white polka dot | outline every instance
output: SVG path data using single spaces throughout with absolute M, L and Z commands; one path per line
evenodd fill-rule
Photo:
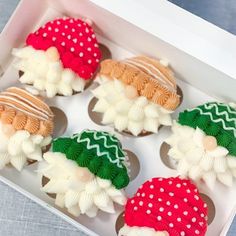
M 72 46 L 70 49 L 71 52 L 74 52 L 75 50 L 74 46 L 73 48 Z
M 159 178 L 158 181 L 163 181 L 163 178 Z
M 48 29 L 50 32 L 52 29 L 52 27 L 49 26 Z
M 187 193 L 191 193 L 190 189 L 187 189 L 186 191 Z
M 62 23 L 59 21 L 57 21 L 56 24 L 59 25 Z
M 198 236 L 200 234 L 199 230 L 195 230 L 195 232 Z
M 170 216 L 172 215 L 172 212 L 169 212 L 167 213 L 169 217 Z
M 71 35 L 69 35 L 66 37 L 70 40 L 71 39 Z
M 80 52 L 79 55 L 81 57 L 83 57 L 84 53 L 83 55 L 83 52 Z
M 99 61 L 99 59 L 96 59 L 97 64 Z
M 204 204 L 204 208 L 207 208 L 207 204 L 205 202 Z
M 148 207 L 152 208 L 154 206 L 152 205 L 154 204 L 150 203 L 149 202 Z
M 80 31 L 79 36 L 83 36 L 83 35 Z
M 66 30 L 68 27 L 68 25 L 65 25 Z
M 134 207 L 134 211 L 137 211 L 138 209 L 138 207 Z
M 85 30 L 86 33 L 89 33 L 89 29 L 87 27 Z
M 146 214 L 151 214 L 151 211 L 149 210 L 145 211 L 148 213 Z
M 160 192 L 164 192 L 164 188 L 160 188 Z
M 192 222 L 196 222 L 196 218 L 194 216 L 192 219 Z
M 139 191 L 137 194 L 138 198 L 140 195 Z
M 161 206 L 159 209 L 160 212 L 163 212 L 164 210 L 163 206 L 162 208 Z
M 133 200 L 131 200 L 131 204 L 134 204 L 136 202 Z
M 181 236 L 185 236 L 185 232 L 183 230 L 180 234 Z
M 72 19 L 71 18 L 69 22 L 72 23 L 75 21 Z
M 75 30 L 76 29 L 72 28 L 72 32 L 75 32 Z
M 178 205 L 176 203 L 174 206 L 175 209 L 178 209 Z
M 167 200 L 166 205 L 170 206 L 171 204 L 169 200 L 168 202 Z
M 62 32 L 62 36 L 65 36 L 65 32 Z
M 93 35 L 90 37 L 95 38 L 96 37 L 95 34 L 91 34 Z
M 187 183 L 185 182 L 182 184 L 185 186 L 187 186 Z
M 79 22 L 78 27 L 81 27 L 81 24 Z
M 90 47 L 86 50 L 91 51 L 91 48 Z
M 170 181 L 168 182 L 170 186 L 173 182 L 171 181 Z
M 199 197 L 196 195 L 194 195 L 194 198 L 197 200 L 199 200 Z
M 173 223 L 169 223 L 169 227 L 173 228 L 174 226 L 174 224 Z
M 87 40 L 89 41 L 87 42 L 91 42 L 91 38 L 89 36 Z
M 53 36 L 52 41 L 56 41 L 56 37 L 54 37 Z
M 186 198 L 182 199 L 185 201 L 183 202 L 188 202 L 188 199 Z
M 205 216 L 202 212 L 200 216 L 202 217 L 206 217 Z
M 98 48 L 98 44 L 96 43 L 95 42 L 94 47 Z
M 47 37 L 47 33 L 43 33 L 43 37 Z
M 64 46 L 65 46 L 65 42 L 62 42 L 61 45 Z
M 177 219 L 178 222 L 181 222 L 181 218 L 179 216 Z
M 192 208 L 195 210 L 193 211 L 198 211 L 198 208 L 196 207 Z
M 176 186 L 178 188 L 182 187 L 180 186 L 182 185 L 178 183 Z
M 151 193 L 149 196 L 150 199 L 153 199 L 154 197 L 153 193 L 152 195 Z
M 77 38 L 74 38 L 73 41 L 75 43 L 77 43 Z
M 92 62 L 92 60 L 90 58 L 88 61 L 88 64 L 91 64 Z
M 185 211 L 182 213 L 186 216 L 189 214 L 187 213 L 189 212 Z
M 139 204 L 141 206 L 143 206 L 143 201 L 140 201 Z
M 143 194 L 140 196 L 145 197 L 145 193 L 141 193 Z M 91 60 L 90 59 L 90 61 L 91 61 Z
M 150 185 L 150 189 L 154 189 L 154 185 Z
M 185 226 L 189 229 L 191 228 L 191 225 L 189 224 Z
M 59 29 L 57 28 L 55 28 L 55 32 L 59 32 Z
M 80 42 L 80 46 L 84 46 L 83 42 Z
M 198 192 L 197 188 L 195 188 L 194 191 L 196 194 Z
M 157 218 L 158 221 L 161 221 L 162 219 L 161 215 L 160 217 L 159 215 Z
M 95 58 L 97 55 L 97 53 L 94 53 Z
M 158 198 L 158 201 L 161 202 L 162 202 L 162 198 Z
M 143 185 L 141 185 L 140 188 L 141 190 L 143 187 Z
M 173 197 L 175 195 L 173 194 L 175 193 L 171 192 L 170 191 L 169 196 Z
M 199 225 L 202 226 L 204 225 L 204 222 L 199 222 Z

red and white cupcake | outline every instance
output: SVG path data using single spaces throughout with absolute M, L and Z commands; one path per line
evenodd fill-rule
M 144 183 L 138 190 L 134 197 L 129 199 L 125 208 L 125 225 L 119 230 L 119 236 L 196 236 L 204 236 L 207 229 L 207 205 L 203 202 L 195 185 L 189 181 L 191 180 L 176 178 L 154 178 Z
M 101 56 L 101 52 L 93 29 L 89 24 L 82 20 L 68 17 L 64 17 L 48 22 L 33 33 L 29 34 L 26 40 L 26 46 L 18 49 L 13 49 L 13 55 L 18 59 L 15 65 L 16 68 L 24 74 L 20 78 L 21 83 L 33 85 L 38 91 L 46 91 L 46 97 L 53 97 L 57 94 L 68 96 L 72 95 L 75 92 L 79 92 L 83 91 L 87 82 L 92 79 L 98 67 Z

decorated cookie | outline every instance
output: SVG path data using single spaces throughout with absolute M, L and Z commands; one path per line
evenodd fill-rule
M 119 232 L 119 236 L 204 236 L 207 229 L 207 205 L 203 202 L 195 185 L 188 180 L 177 177 L 175 178 L 154 178 L 144 183 L 138 190 L 133 198 L 128 199 L 125 209 L 124 219 L 125 223 L 124 227 Z
M 179 114 L 178 121 L 174 124 L 172 129 L 173 133 L 166 141 L 171 147 L 169 151 L 169 156 L 176 160 L 178 164 L 177 168 L 180 174 L 184 176 L 188 176 L 196 181 L 202 179 L 212 190 L 217 180 L 228 186 L 231 186 L 233 181 L 233 177 L 236 177 L 236 111 L 234 107 L 220 102 L 210 102 L 187 110 Z
M 6 165 L 10 163 L 18 170 L 21 171 L 23 167 L 27 162 L 27 160 L 40 161 L 42 160 L 42 152 L 51 141 L 51 136 L 53 129 L 53 114 L 49 107 L 40 99 L 32 95 L 28 92 L 22 89 L 14 87 L 12 87 L 0 93 L 0 138 L 1 142 L 0 149 L 0 170 Z
M 180 103 L 180 98 L 177 94 L 177 87 L 174 75 L 166 63 L 144 56 L 140 56 L 121 61 L 117 61 L 109 59 L 102 62 L 100 72 L 96 80 L 101 84 L 93 92 L 94 95 L 98 100 L 93 110 L 97 112 L 103 113 L 102 123 L 113 125 L 119 131 L 126 131 L 130 132 L 135 136 L 148 132 L 157 133 L 160 125 L 166 125 L 168 126 L 172 124 L 170 115 Z
M 30 84 L 40 91 L 46 91 L 46 96 L 53 97 L 57 94 L 68 96 L 72 95 L 75 92 L 79 92 L 83 91 L 87 82 L 92 79 L 93 76 L 98 67 L 101 58 L 101 54 L 97 40 L 93 30 L 91 26 L 82 20 L 67 17 L 50 21 L 33 33 L 29 34 L 26 40 L 26 46 L 22 48 L 13 50 L 13 55 L 18 59 L 15 65 L 16 68 L 24 73 L 20 78 L 20 81 L 25 84 Z
M 115 213 L 113 202 L 123 205 L 126 203 L 126 197 L 123 189 L 129 184 L 129 178 L 127 166 L 129 164 L 125 153 L 122 149 L 120 142 L 116 137 L 106 132 L 87 130 L 69 137 L 63 137 L 53 140 L 52 151 L 44 154 L 45 162 L 43 167 L 39 170 L 49 181 L 42 189 L 44 192 L 56 194 L 55 204 L 63 208 L 64 207 L 72 214 L 76 216 L 84 213 L 90 217 L 96 217 L 98 209 L 110 213 Z

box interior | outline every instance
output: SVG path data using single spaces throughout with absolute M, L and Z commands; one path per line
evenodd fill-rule
M 66 0 L 40 0 L 36 4 L 29 0 L 23 0 L 2 34 L 0 38 L 0 46 L 1 50 L 0 61 L 2 76 L 0 83 L 1 90 L 12 85 L 18 85 L 18 73 L 12 66 L 13 59 L 11 55 L 11 48 L 23 46 L 26 35 L 41 24 L 58 16 L 88 17 L 94 21 L 99 41 L 111 50 L 113 58 L 120 59 L 139 54 L 143 54 L 168 60 L 176 73 L 178 80 L 177 82 L 183 93 L 183 102 L 173 115 L 175 119 L 179 112 L 183 110 L 217 98 L 221 100 L 231 100 L 236 98 L 233 88 L 236 84 L 235 80 L 210 66 L 183 52 L 151 34 L 133 25 L 92 3 L 85 0 L 71 0 L 69 5 Z M 96 218 L 92 219 L 85 216 L 73 217 L 65 211 L 56 207 L 48 195 L 40 191 L 42 179 L 36 172 L 37 163 L 26 167 L 20 174 L 10 166 L 0 171 L 2 180 L 42 205 L 60 216 L 80 229 L 91 235 L 98 235 L 105 236 L 116 235 L 115 227 L 117 218 L 122 211 L 121 207 L 117 209 L 117 214 L 111 215 L 100 212 Z M 170 128 L 162 127 L 157 135 L 152 135 L 136 138 L 118 134 L 124 148 L 133 152 L 138 157 L 139 163 L 131 166 L 131 171 L 136 172 L 135 168 L 140 165 L 139 173 L 126 189 L 128 196 L 132 196 L 140 185 L 151 177 L 160 176 L 166 177 L 177 176 L 177 171 L 166 166 L 160 157 L 160 149 L 165 139 L 171 133 Z M 91 120 L 88 113 L 88 107 L 92 98 L 91 89 L 95 86 L 94 84 L 82 93 L 67 97 L 58 96 L 46 101 L 52 106 L 62 110 L 67 119 L 67 126 L 64 133 L 61 129 L 54 136 L 69 135 L 87 128 L 100 130 L 113 131 L 112 128 L 98 125 Z M 218 182 L 213 192 L 204 185 L 199 186 L 200 192 L 205 194 L 213 201 L 215 208 L 215 216 L 213 221 L 209 226 L 207 236 L 219 235 L 227 222 L 235 204 L 236 182 L 230 190 Z M 55 121 L 57 125 L 65 126 L 59 114 Z M 226 95 L 222 87 L 226 82 L 230 92 Z M 223 204 L 222 199 L 228 199 Z

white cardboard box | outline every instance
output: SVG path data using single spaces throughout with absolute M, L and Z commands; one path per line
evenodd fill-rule
M 121 59 L 134 54 L 143 54 L 166 59 L 170 62 L 175 71 L 178 78 L 178 83 L 184 94 L 183 102 L 174 115 L 176 118 L 179 111 L 211 100 L 230 101 L 236 100 L 236 68 L 234 64 L 236 60 L 236 37 L 164 0 L 128 0 L 124 1 L 86 0 L 22 0 L 0 36 L 0 64 L 3 76 L 0 81 L 1 90 L 16 83 L 19 74 L 12 67 L 11 48 L 23 45 L 27 34 L 43 23 L 58 16 L 67 15 L 78 17 L 87 17 L 95 21 L 95 29 L 98 35 L 99 41 L 108 46 L 112 52 L 113 58 Z M 37 164 L 27 166 L 21 174 L 9 167 L 1 171 L 1 180 L 54 213 L 60 216 L 81 230 L 90 235 L 115 236 L 115 224 L 117 217 L 122 211 L 119 207 L 117 215 L 110 215 L 100 212 L 95 219 L 90 219 L 85 216 L 75 218 L 55 206 L 52 199 L 47 195 L 40 191 L 41 179 L 35 172 Z M 130 138 L 125 136 L 121 138 L 124 148 L 131 150 L 138 156 L 141 167 L 139 174 L 130 184 L 126 190 L 130 197 L 144 181 L 155 176 L 176 176 L 178 172 L 165 166 L 159 156 L 159 149 L 164 140 L 170 133 L 170 128 L 162 128 L 158 135 L 153 135 L 140 138 Z M 200 186 L 200 191 L 206 194 L 213 200 L 216 210 L 215 217 L 207 232 L 207 236 L 225 236 L 235 214 L 236 197 L 236 182 L 232 188 L 228 189 L 220 184 L 216 185 L 214 192 L 209 191 L 205 186 Z M 88 115 L 88 105 L 92 97 L 90 90 L 84 92 L 68 98 L 59 96 L 47 102 L 65 111 L 68 120 L 68 124 L 65 134 L 69 135 L 85 128 L 105 129 L 91 121 Z M 107 126 L 105 130 L 111 130 Z M 148 148 L 143 150 L 143 146 Z

